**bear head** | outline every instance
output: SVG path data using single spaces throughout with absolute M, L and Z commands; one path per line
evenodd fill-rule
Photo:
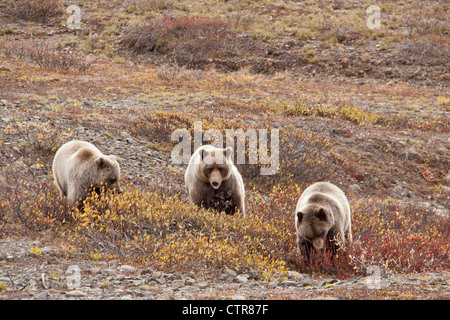
M 297 233 L 298 242 L 302 244 L 306 242 L 312 244 L 315 250 L 322 250 L 324 247 L 327 235 L 334 223 L 334 219 L 329 209 L 324 206 L 315 204 L 311 204 L 301 208 L 295 215 L 295 222 Z
M 104 187 L 108 189 L 116 192 L 121 194 L 120 181 L 120 169 L 119 164 L 115 155 L 102 155 L 95 159 L 93 164 L 94 168 L 91 178 L 92 186 L 97 193 Z
M 221 186 L 222 182 L 230 177 L 232 173 L 232 169 L 233 165 L 232 160 L 232 149 L 230 148 L 223 149 L 211 147 L 210 148 L 206 148 L 201 151 L 201 160 L 199 166 L 199 170 L 200 176 L 202 180 L 208 183 L 216 190 Z

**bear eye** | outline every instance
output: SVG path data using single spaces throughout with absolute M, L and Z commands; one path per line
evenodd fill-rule
M 218 169 L 220 170 L 221 177 L 222 175 L 223 177 L 226 176 L 227 172 L 227 169 L 223 168 Z
M 298 222 L 299 223 L 301 223 L 303 218 L 303 213 L 299 211 L 297 214 Z

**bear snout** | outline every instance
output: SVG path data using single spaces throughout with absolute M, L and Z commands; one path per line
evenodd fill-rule
M 324 248 L 324 244 L 325 242 L 323 237 L 318 237 L 312 240 L 313 247 L 317 250 L 322 250 Z
M 221 183 L 218 181 L 211 181 L 211 185 L 214 189 L 218 189 L 219 188 Z

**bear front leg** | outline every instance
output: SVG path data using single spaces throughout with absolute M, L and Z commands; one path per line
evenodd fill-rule
M 313 253 L 314 248 L 312 244 L 312 243 L 306 241 L 302 239 L 298 243 L 298 247 L 299 245 L 300 252 L 303 257 L 305 262 L 308 263 L 310 262 L 312 251 Z
M 87 195 L 86 190 L 77 190 L 76 188 L 70 187 L 69 186 L 67 198 L 70 205 L 77 206 L 80 211 L 83 207 L 83 201 L 86 197 Z

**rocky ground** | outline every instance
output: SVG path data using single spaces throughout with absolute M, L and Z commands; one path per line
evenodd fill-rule
M 307 274 L 292 272 L 267 281 L 254 279 L 259 275 L 253 273 L 239 274 L 230 269 L 224 269 L 222 273 L 210 280 L 205 280 L 202 275 L 194 272 L 183 273 L 171 272 L 163 272 L 149 268 L 140 269 L 130 265 L 125 265 L 115 260 L 101 260 L 83 259 L 82 256 L 68 258 L 61 248 L 54 246 L 44 246 L 38 241 L 14 240 L 0 240 L 0 299 L 31 299 L 35 300 L 86 299 L 119 299 L 123 300 L 138 299 L 160 299 L 164 300 L 183 299 L 229 299 L 233 300 L 252 299 L 262 300 L 269 299 L 315 299 L 338 300 L 352 299 L 356 296 L 363 299 L 450 299 L 450 272 L 412 274 L 386 274 L 378 277 L 376 272 L 370 277 L 357 277 L 343 280 L 331 278 L 313 277 Z M 8 289 L 2 290 L 5 285 Z

